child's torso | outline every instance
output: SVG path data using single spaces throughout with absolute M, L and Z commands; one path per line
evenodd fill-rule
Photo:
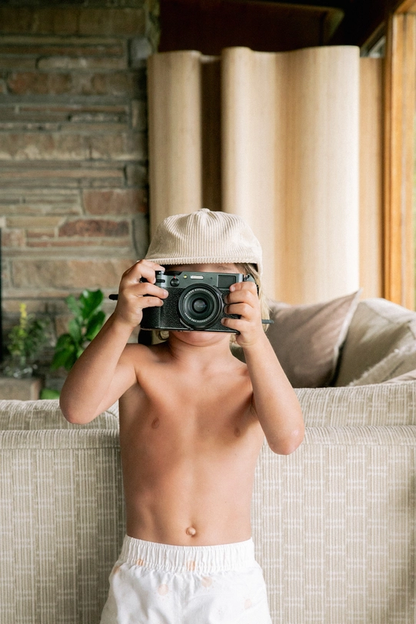
M 207 379 L 192 373 L 182 374 L 176 367 L 157 360 L 151 362 L 140 375 L 140 385 L 133 386 L 120 400 L 120 435 L 127 517 L 127 532 L 129 536 L 150 541 L 182 545 L 209 545 L 242 541 L 251 537 L 250 520 L 250 507 L 255 465 L 264 437 L 263 433 L 252 406 L 252 388 L 248 376 L 239 364 L 226 374 L 220 371 Z

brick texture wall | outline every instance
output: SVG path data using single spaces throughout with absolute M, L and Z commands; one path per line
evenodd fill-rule
M 107 294 L 117 288 L 121 273 L 146 251 L 148 240 L 146 57 L 158 48 L 158 5 L 156 0 L 80 0 L 71 2 L 2 0 L 0 8 L 0 224 L 2 228 L 3 257 L 2 264 L 4 334 L 17 321 L 20 301 L 27 303 L 29 311 L 52 317 L 58 334 L 65 329 L 68 312 L 63 299 L 70 293 L 78 294 L 85 288 L 100 288 Z M 114 305 L 107 302 L 107 312 Z

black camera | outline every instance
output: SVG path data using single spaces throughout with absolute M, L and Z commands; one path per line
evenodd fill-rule
M 155 329 L 185 331 L 203 331 L 237 333 L 236 330 L 224 327 L 221 322 L 222 317 L 235 318 L 240 318 L 239 315 L 226 314 L 224 310 L 226 305 L 225 300 L 231 285 L 243 281 L 255 281 L 251 275 L 243 275 L 239 273 L 226 273 L 179 271 L 156 271 L 156 285 L 165 289 L 169 292 L 169 296 L 160 307 L 151 307 L 143 309 L 143 316 L 141 324 L 141 329 Z

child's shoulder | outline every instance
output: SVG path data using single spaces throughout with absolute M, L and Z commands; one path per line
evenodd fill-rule
M 160 345 L 145 345 L 137 343 L 130 343 L 126 345 L 123 354 L 123 358 L 127 361 L 132 361 L 134 362 L 148 360 L 152 360 L 156 361 L 160 359 L 162 355 L 162 353 L 165 349 Z

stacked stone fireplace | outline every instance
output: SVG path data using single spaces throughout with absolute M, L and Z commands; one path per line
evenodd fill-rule
M 101 288 L 106 295 L 117 287 L 121 273 L 146 251 L 148 237 L 146 59 L 157 47 L 157 2 L 150 0 L 88 0 L 81 2 L 55 2 L 51 0 L 3 0 L 0 9 L 0 213 L 2 229 L 3 332 L 5 336 L 18 319 L 20 302 L 26 303 L 29 313 L 51 316 L 57 334 L 65 332 L 68 313 L 64 300 L 69 293 L 79 294 L 84 288 Z

